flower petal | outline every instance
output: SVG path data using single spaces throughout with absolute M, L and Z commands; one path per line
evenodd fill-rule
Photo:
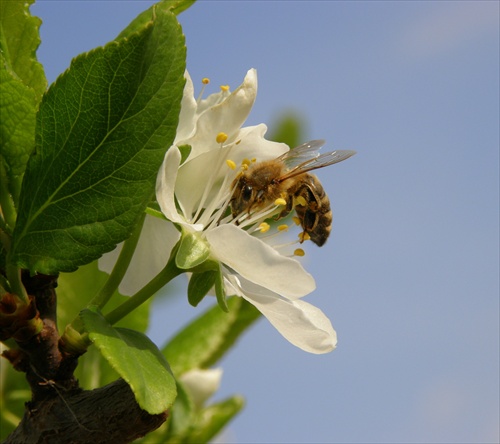
M 155 276 L 163 269 L 169 258 L 171 251 L 181 235 L 170 222 L 146 214 L 144 225 L 135 251 L 127 272 L 119 286 L 119 292 L 123 295 L 129 296 L 134 294 L 142 288 Z M 119 244 L 115 250 L 102 256 L 98 262 L 99 269 L 110 274 L 121 250 L 123 244 Z
M 171 222 L 179 224 L 185 227 L 190 231 L 201 231 L 203 227 L 200 225 L 190 225 L 178 212 L 175 202 L 175 196 L 174 192 L 176 187 L 177 177 L 181 158 L 181 154 L 179 150 L 176 146 L 172 146 L 167 152 L 163 162 L 158 173 L 156 185 L 156 197 L 159 205 L 163 213 Z M 181 207 L 182 209 L 182 202 L 180 202 Z
M 245 231 L 233 225 L 222 225 L 206 232 L 206 236 L 211 248 L 212 254 L 215 258 L 234 270 L 248 280 L 290 299 L 297 299 L 315 290 L 315 280 L 302 266 L 297 260 L 280 255 L 276 250 L 257 238 L 250 235 Z
M 181 141 L 191 137 L 195 129 L 195 123 L 197 104 L 194 95 L 194 88 L 192 80 L 188 72 L 185 70 L 185 77 L 186 81 L 183 93 L 183 97 L 181 103 L 181 109 L 179 117 L 179 121 L 174 144 L 181 145 L 178 141 Z
M 201 408 L 204 404 L 219 388 L 223 372 L 222 368 L 217 368 L 215 369 L 192 369 L 183 374 L 179 377 L 180 381 L 189 393 L 197 408 Z
M 332 326 L 330 321 L 320 309 L 302 300 L 296 300 L 292 301 L 281 298 L 278 295 L 268 292 L 267 295 L 264 288 L 257 292 L 252 291 L 249 285 L 242 280 L 242 297 L 255 306 L 269 321 L 289 342 L 305 351 L 312 353 L 319 354 L 327 353 L 335 349 L 337 342 L 337 338 L 336 333 Z
M 224 100 L 219 104 L 209 108 L 199 116 L 196 126 L 196 131 L 194 136 L 183 142 L 192 146 L 192 155 L 196 156 L 204 152 L 217 148 L 216 137 L 218 133 L 223 132 L 230 136 L 228 142 L 232 141 L 240 128 L 247 118 L 255 101 L 257 90 L 257 76 L 255 68 L 248 71 L 248 72 L 242 84 Z

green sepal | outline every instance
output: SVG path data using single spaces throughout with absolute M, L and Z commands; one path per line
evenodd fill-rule
M 207 294 L 214 285 L 215 284 L 217 272 L 215 271 L 206 271 L 199 273 L 193 273 L 189 281 L 188 288 L 188 301 L 192 306 L 196 307 L 199 303 Z
M 176 382 L 164 357 L 153 342 L 146 336 L 139 332 L 124 328 L 116 328 L 110 325 L 98 310 L 94 307 L 82 311 L 80 315 L 90 339 L 102 355 L 117 372 L 130 386 L 140 407 L 151 414 L 160 414 L 172 406 L 177 395 Z
M 176 256 L 176 263 L 177 267 L 184 270 L 188 270 L 198 266 L 207 260 L 210 254 L 210 248 L 207 242 L 200 238 L 201 237 L 194 233 L 184 232 L 182 236 L 179 249 Z

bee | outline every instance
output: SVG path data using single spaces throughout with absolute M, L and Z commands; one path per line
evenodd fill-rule
M 263 209 L 273 204 L 277 199 L 281 198 L 285 200 L 285 206 L 276 219 L 285 218 L 294 208 L 302 228 L 301 242 L 309 238 L 318 246 L 324 245 L 330 234 L 332 222 L 332 213 L 329 199 L 319 179 L 308 171 L 325 167 L 343 161 L 357 153 L 351 150 L 339 150 L 320 154 L 319 150 L 324 144 L 325 140 L 313 140 L 290 150 L 273 160 L 258 162 L 249 165 L 247 169 L 240 173 L 233 182 L 233 194 L 230 200 L 230 206 L 233 218 L 245 212 L 249 214 L 254 211 Z

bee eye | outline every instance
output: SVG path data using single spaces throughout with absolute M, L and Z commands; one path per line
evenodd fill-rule
M 248 201 L 252 198 L 253 191 L 252 186 L 248 185 L 245 185 L 242 189 L 242 196 L 243 200 Z

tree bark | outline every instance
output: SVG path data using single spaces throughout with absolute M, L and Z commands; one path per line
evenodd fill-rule
M 55 395 L 37 403 L 27 402 L 26 412 L 18 428 L 6 439 L 5 444 L 89 444 L 128 443 L 158 428 L 167 418 L 167 412 L 157 415 L 152 415 L 141 409 L 137 404 L 130 388 L 126 382 L 120 379 L 104 387 L 89 391 L 78 390 L 65 392 L 56 385 L 49 384 Z
M 128 443 L 158 428 L 167 419 L 167 412 L 155 415 L 150 414 L 139 407 L 131 390 L 127 383 L 120 379 L 104 387 L 89 391 L 82 390 L 74 376 L 79 356 L 67 352 L 63 346 L 56 325 L 57 316 L 56 312 L 57 302 L 55 289 L 57 285 L 57 276 L 36 275 L 31 277 L 27 272 L 22 278 L 30 299 L 30 305 L 24 307 L 19 319 L 16 319 L 17 311 L 12 316 L 7 318 L 12 328 L 4 327 L 2 337 L 8 332 L 16 341 L 19 348 L 6 351 L 2 355 L 9 360 L 16 370 L 25 372 L 32 392 L 32 400 L 26 403 L 24 415 L 18 427 L 10 434 L 5 443 L 12 444 L 48 443 L 53 444 L 91 444 Z M 3 307 L 10 308 L 11 297 Z M 40 319 L 43 325 L 40 331 Z

